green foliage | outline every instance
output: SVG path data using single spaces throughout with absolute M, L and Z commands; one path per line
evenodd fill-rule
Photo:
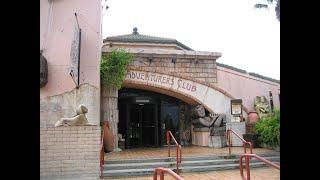
M 257 9 L 267 9 L 269 8 L 269 4 L 271 4 L 276 3 L 275 8 L 276 16 L 279 22 L 280 20 L 280 0 L 265 0 L 265 3 L 258 3 L 253 6 Z
M 129 53 L 122 49 L 117 49 L 119 50 L 113 50 L 109 53 L 105 54 L 102 54 L 101 61 L 100 72 L 102 85 L 115 87 L 118 89 L 120 89 L 124 80 L 126 76 L 127 72 L 126 67 L 131 63 L 133 58 L 132 54 Z
M 254 132 L 258 135 L 258 139 L 260 143 L 262 143 L 266 144 L 266 145 L 274 148 L 275 147 L 280 146 L 280 111 L 278 110 L 274 110 L 276 111 L 272 114 L 268 116 L 263 118 L 259 121 L 256 124 L 254 128 Z

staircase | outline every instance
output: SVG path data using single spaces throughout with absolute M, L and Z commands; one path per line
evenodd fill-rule
M 162 167 L 169 168 L 173 170 L 176 168 L 176 160 L 175 156 L 170 158 L 164 158 L 142 159 L 133 159 L 111 160 L 106 160 L 104 166 L 104 177 L 114 177 L 133 176 L 150 175 L 152 176 L 153 172 L 156 167 Z M 205 156 L 187 157 L 183 157 L 181 165 L 179 168 L 182 173 L 193 172 L 203 172 L 234 169 L 239 169 L 239 155 L 226 156 Z M 260 153 L 262 154 L 256 154 L 272 162 L 280 163 L 280 153 Z M 250 168 L 261 167 L 267 166 L 262 162 L 255 159 L 251 159 L 250 164 Z

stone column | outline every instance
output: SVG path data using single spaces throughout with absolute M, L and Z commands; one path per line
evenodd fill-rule
M 119 111 L 118 110 L 118 91 L 116 88 L 112 87 L 108 87 L 102 86 L 101 89 L 101 120 L 102 122 L 106 121 L 108 122 L 114 138 L 114 148 L 115 150 L 118 149 L 118 124 L 119 120 L 118 115 Z

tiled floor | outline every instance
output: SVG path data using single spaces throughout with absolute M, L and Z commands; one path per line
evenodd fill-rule
M 167 147 L 163 147 L 161 148 L 146 148 L 132 149 L 126 150 L 119 152 L 114 152 L 105 154 L 105 160 L 112 159 L 133 159 L 146 158 L 167 157 L 168 155 L 168 149 Z M 188 156 L 193 156 L 212 155 L 228 155 L 228 149 L 227 147 L 223 148 L 215 148 L 196 146 L 189 146 L 187 147 L 182 147 L 182 153 L 183 157 Z M 244 152 L 243 148 L 241 147 L 232 147 L 232 154 L 240 154 Z M 267 149 L 261 148 L 254 148 L 253 153 L 273 152 L 275 151 Z M 171 148 L 171 156 L 175 157 L 176 153 L 176 149 L 173 145 Z
M 186 180 L 242 180 L 239 169 L 234 170 L 216 171 L 201 173 L 194 172 L 192 173 L 182 173 L 181 176 Z M 266 167 L 264 168 L 255 168 L 251 169 L 251 180 L 279 180 L 280 178 L 280 171 L 276 169 L 270 167 Z M 117 178 L 115 179 L 132 180 L 152 180 L 152 174 L 149 176 L 133 177 Z M 170 175 L 165 175 L 165 180 L 173 180 L 175 179 L 169 176 Z M 157 178 L 160 179 L 160 177 Z

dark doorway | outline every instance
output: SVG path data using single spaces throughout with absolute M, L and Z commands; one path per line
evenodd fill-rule
M 127 119 L 127 129 L 126 144 L 127 148 L 140 147 L 140 146 L 149 147 L 154 147 L 158 145 L 158 141 L 157 110 L 157 106 L 154 104 L 129 104 L 127 114 L 128 114 Z
M 184 103 L 173 97 L 149 91 L 128 88 L 124 88 L 119 91 L 119 116 L 118 133 L 122 136 L 125 141 L 123 144 L 125 149 L 139 147 L 157 147 L 166 145 L 166 131 L 170 130 L 173 134 L 178 142 L 180 142 L 180 114 L 179 105 Z

